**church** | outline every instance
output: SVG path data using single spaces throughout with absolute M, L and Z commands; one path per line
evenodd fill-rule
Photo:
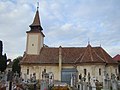
M 77 75 L 74 77 L 78 80 L 82 77 L 86 77 L 86 81 L 88 81 L 88 77 L 95 78 L 100 82 L 103 82 L 103 78 L 106 72 L 110 77 L 112 73 L 113 74 L 117 75 L 118 73 L 117 62 L 113 60 L 111 56 L 100 46 L 96 47 L 93 47 L 89 42 L 87 46 L 83 47 L 61 47 L 63 46 L 55 47 L 50 47 L 45 45 L 44 42 L 45 35 L 44 35 L 42 26 L 41 25 L 39 14 L 39 10 L 37 8 L 33 22 L 29 27 L 30 27 L 30 30 L 25 33 L 27 33 L 26 48 L 23 58 L 20 63 L 21 67 L 21 70 L 23 79 L 24 79 L 26 74 L 28 80 L 32 74 L 34 74 L 36 75 L 36 79 L 41 80 L 42 78 L 42 72 L 44 71 L 48 72 L 46 73 L 52 72 L 54 76 L 54 80 L 58 80 L 58 81 L 70 83 L 71 77 L 73 75 Z

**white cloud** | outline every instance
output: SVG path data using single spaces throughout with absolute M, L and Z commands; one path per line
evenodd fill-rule
M 120 7 L 120 1 L 118 0 L 99 0 L 101 1 L 95 0 L 91 0 L 93 1 L 87 0 L 50 0 L 44 1 L 46 0 L 41 0 L 40 3 L 40 12 L 41 22 L 44 29 L 45 37 L 45 43 L 49 46 L 61 46 L 59 45 L 68 46 L 86 46 L 87 44 L 88 38 L 90 38 L 91 43 L 93 46 L 97 46 L 101 44 L 105 49 L 106 50 L 113 56 L 118 53 L 120 53 L 120 47 L 119 49 L 120 43 L 120 39 L 119 41 L 120 35 L 120 11 L 119 13 Z M 26 33 L 29 29 L 29 25 L 31 24 L 34 17 L 35 12 L 37 3 L 37 1 L 33 0 L 1 0 L 0 3 L 0 38 L 4 43 L 4 53 L 7 53 L 8 57 L 13 59 L 14 58 L 20 55 L 23 55 L 24 52 L 26 47 Z

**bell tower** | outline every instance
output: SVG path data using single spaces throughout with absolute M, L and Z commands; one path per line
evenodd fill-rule
M 44 38 L 45 36 L 42 31 L 43 29 L 41 26 L 39 14 L 38 7 L 37 8 L 37 9 L 33 22 L 29 27 L 30 27 L 30 31 L 25 32 L 27 33 L 27 37 L 26 50 L 26 54 L 35 55 L 39 55 L 39 53 L 44 44 Z

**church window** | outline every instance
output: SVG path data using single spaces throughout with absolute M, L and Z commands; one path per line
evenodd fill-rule
M 27 69 L 27 75 L 29 75 L 29 69 Z
M 85 68 L 84 70 L 84 75 L 86 75 L 87 74 L 87 70 Z
M 45 74 L 46 73 L 46 69 L 44 69 Z
M 36 75 L 36 73 L 33 73 L 33 75 Z
M 99 68 L 99 75 L 101 75 L 101 68 Z
M 80 73 L 79 78 L 81 81 L 82 76 Z

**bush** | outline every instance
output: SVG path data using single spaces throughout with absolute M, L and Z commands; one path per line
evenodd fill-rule
M 51 89 L 54 90 L 69 90 L 67 86 L 65 87 L 59 86 L 55 86 Z

